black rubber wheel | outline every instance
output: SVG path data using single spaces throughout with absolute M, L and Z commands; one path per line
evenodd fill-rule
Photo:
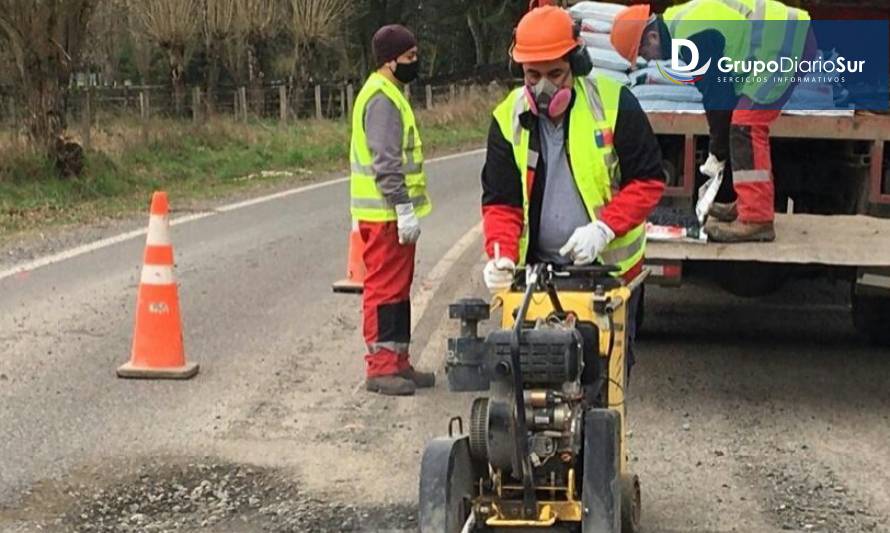
M 634 474 L 624 474 L 621 478 L 621 513 L 622 533 L 638 533 L 641 528 L 640 524 L 641 518 L 641 491 L 638 476 Z
M 468 436 L 457 438 L 437 438 L 430 442 L 424 451 L 421 468 L 419 492 L 419 532 L 424 533 L 460 533 L 471 511 L 472 499 L 474 495 L 474 481 L 477 477 L 473 462 L 470 458 Z
M 608 409 L 588 409 L 584 415 L 583 466 L 581 483 L 582 491 L 581 496 L 583 511 L 581 526 L 582 533 L 621 533 L 621 487 L 619 469 L 620 438 L 619 433 L 619 417 L 615 411 Z
M 885 347 L 890 347 L 890 298 L 873 295 L 856 294 L 855 288 L 851 298 L 853 323 L 857 331 L 864 335 L 875 345 Z
M 783 265 L 777 264 L 750 262 L 720 262 L 711 266 L 711 272 L 714 279 L 721 288 L 736 296 L 751 298 L 769 295 L 779 290 L 784 284 L 787 277 L 787 270 Z

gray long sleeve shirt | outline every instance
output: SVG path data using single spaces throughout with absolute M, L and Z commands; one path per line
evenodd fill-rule
M 370 99 L 365 109 L 364 124 L 367 141 L 373 157 L 372 167 L 376 176 L 376 183 L 379 191 L 391 206 L 401 204 L 410 203 L 403 167 L 402 150 L 403 126 L 400 113 L 392 101 L 381 92 Z
M 590 218 L 572 174 L 567 155 L 564 129 L 565 119 L 555 125 L 550 119 L 543 118 L 539 120 L 541 139 L 541 154 L 547 167 L 547 176 L 541 209 L 541 219 L 536 251 L 539 258 L 543 261 L 559 264 L 567 264 L 572 262 L 558 252 L 566 243 L 576 228 L 583 226 L 591 222 Z

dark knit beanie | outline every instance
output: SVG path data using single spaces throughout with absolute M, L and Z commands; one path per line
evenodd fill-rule
M 372 49 L 377 68 L 381 66 L 385 63 L 396 59 L 402 54 L 414 47 L 417 46 L 417 41 L 413 33 L 405 27 L 401 25 L 394 24 L 381 27 L 374 35 L 372 41 Z

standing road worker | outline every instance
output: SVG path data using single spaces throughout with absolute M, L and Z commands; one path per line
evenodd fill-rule
M 646 241 L 645 220 L 661 198 L 665 187 L 660 148 L 646 116 L 632 92 L 606 77 L 588 78 L 593 66 L 579 35 L 579 29 L 568 12 L 552 5 L 531 10 L 518 23 L 511 53 L 513 61 L 521 66 L 525 85 L 512 91 L 495 109 L 488 136 L 486 161 L 482 174 L 482 205 L 485 248 L 489 258 L 482 275 L 487 286 L 493 293 L 510 287 L 517 265 L 539 263 L 588 265 L 595 262 L 618 266 L 618 275 L 630 280 L 641 272 Z M 641 298 L 640 287 L 634 291 L 629 307 L 628 365 L 633 365 L 632 343 L 636 329 L 636 311 Z
M 770 150 L 769 126 L 778 118 L 794 87 L 794 74 L 757 76 L 741 74 L 730 76 L 716 68 L 720 59 L 775 61 L 782 57 L 813 57 L 816 46 L 810 30 L 810 17 L 806 11 L 788 6 L 774 0 L 695 0 L 666 9 L 662 16 L 650 14 L 650 5 L 643 4 L 628 7 L 617 15 L 611 36 L 612 44 L 619 53 L 633 64 L 639 55 L 647 60 L 665 60 L 672 56 L 672 39 L 684 39 L 692 42 L 698 52 L 698 67 L 711 61 L 711 67 L 694 82 L 702 95 L 710 132 L 709 157 L 699 170 L 711 178 L 724 170 L 727 159 L 731 164 L 724 182 L 733 187 L 737 201 L 715 203 L 711 209 L 709 223 L 704 227 L 711 240 L 718 242 L 771 241 L 775 239 L 774 220 L 774 188 Z M 686 46 L 680 48 L 680 58 L 688 64 L 693 60 L 693 52 Z M 732 200 L 732 190 L 721 190 L 721 199 Z
M 406 27 L 388 24 L 373 35 L 372 48 L 377 70 L 371 74 L 356 98 L 352 120 L 351 159 L 351 215 L 358 223 L 364 247 L 363 259 L 366 267 L 363 294 L 363 334 L 367 347 L 366 360 L 366 389 L 386 395 L 413 395 L 416 388 L 434 387 L 434 374 L 416 371 L 408 361 L 411 326 L 410 288 L 413 280 L 416 243 L 421 233 L 420 219 L 430 213 L 432 207 L 426 188 L 421 141 L 414 113 L 403 92 L 404 86 L 417 78 L 419 65 L 416 38 Z

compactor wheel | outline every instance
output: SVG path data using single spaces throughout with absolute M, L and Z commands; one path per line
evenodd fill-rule
M 641 492 L 639 479 L 637 475 L 633 474 L 625 474 L 621 476 L 621 513 L 622 533 L 638 533 L 641 529 L 640 525 L 641 513 Z
M 419 529 L 421 533 L 460 533 L 470 514 L 476 476 L 469 451 L 469 440 L 466 435 L 458 438 L 444 437 L 435 439 L 429 443 L 424 451 L 421 468 L 419 492 Z

